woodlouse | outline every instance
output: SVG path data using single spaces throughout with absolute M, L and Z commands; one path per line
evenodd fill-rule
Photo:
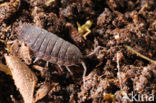
M 20 24 L 20 25 L 17 29 L 17 36 L 20 41 L 23 41 L 29 46 L 33 53 L 36 58 L 35 61 L 41 59 L 52 63 L 57 64 L 61 67 L 61 66 L 65 66 L 69 72 L 71 72 L 68 66 L 75 65 L 79 63 L 81 63 L 84 69 L 83 77 L 83 81 L 84 83 L 84 79 L 86 72 L 86 68 L 85 64 L 82 60 L 82 56 L 83 57 L 79 49 L 79 48 L 72 44 L 67 41 L 66 41 L 52 33 L 49 32 L 36 26 L 34 26 L 30 24 Z

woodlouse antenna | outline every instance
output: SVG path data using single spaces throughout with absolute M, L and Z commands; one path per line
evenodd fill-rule
M 84 69 L 83 75 L 82 79 L 83 77 L 83 86 L 85 89 L 85 78 L 87 70 L 87 68 L 84 62 L 85 61 L 81 61 L 81 63 Z
M 91 53 L 83 57 L 85 58 L 89 58 L 96 54 L 101 48 L 104 48 L 101 46 L 97 46 Z

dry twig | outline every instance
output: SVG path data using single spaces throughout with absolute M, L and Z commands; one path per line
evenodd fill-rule
M 152 63 L 156 64 L 156 61 L 153 60 L 143 55 L 135 50 L 129 46 L 126 45 L 125 48 L 126 46 L 127 50 L 131 52 L 144 59 Z

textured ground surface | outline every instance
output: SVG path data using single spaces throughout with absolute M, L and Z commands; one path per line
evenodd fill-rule
M 29 23 L 45 29 L 74 44 L 79 47 L 84 56 L 90 53 L 98 46 L 102 46 L 102 48 L 91 57 L 84 59 L 88 69 L 86 79 L 86 87 L 84 90 L 82 83 L 83 66 L 74 66 L 70 67 L 74 75 L 72 78 L 65 68 L 64 72 L 59 71 L 59 67 L 50 63 L 49 68 L 51 88 L 49 93 L 37 103 L 65 103 L 90 102 L 94 103 L 111 102 L 132 102 L 123 98 L 125 92 L 130 98 L 133 92 L 137 94 L 145 94 L 149 95 L 151 94 L 156 95 L 156 64 L 153 63 L 140 57 L 125 48 L 127 45 L 131 47 L 136 51 L 147 57 L 151 58 L 152 60 L 156 60 L 156 4 L 155 0 L 53 0 L 21 0 L 20 6 L 17 0 L 13 0 L 9 3 L 5 3 L 10 0 L 0 0 L 0 63 L 6 65 L 4 57 L 4 53 L 7 53 L 5 41 L 17 39 L 15 28 L 21 23 Z M 0 103 L 12 103 L 14 100 L 20 103 L 22 102 L 22 98 L 17 90 L 11 77 L 0 71 Z M 87 20 L 91 20 L 93 24 L 90 28 L 91 32 L 85 40 L 82 33 L 81 35 L 78 30 L 77 22 L 82 26 Z M 36 63 L 32 63 L 28 66 L 37 74 L 39 84 L 45 80 L 38 71 L 33 69 L 34 64 L 44 67 L 45 61 L 40 60 Z

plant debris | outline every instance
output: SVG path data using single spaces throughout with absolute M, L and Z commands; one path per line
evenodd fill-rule
M 22 62 L 21 61 L 20 59 L 14 56 L 9 55 L 5 54 L 5 56 L 6 62 L 11 71 L 13 79 L 14 79 L 15 84 L 17 88 L 21 94 L 23 98 L 24 102 L 25 103 L 33 103 L 34 99 L 33 94 L 34 94 L 34 90 L 37 82 L 37 78 L 36 76 L 30 69 L 27 65 Z
M 50 84 L 50 83 L 45 82 L 45 83 L 41 85 L 39 89 L 38 89 L 36 93 L 35 100 L 34 101 L 36 102 L 41 99 L 47 95 L 51 88 L 49 87 L 51 87 Z
M 156 61 L 153 60 L 143 55 L 136 51 L 132 48 L 128 46 L 125 46 L 128 50 L 140 57 L 151 62 L 152 63 L 156 64 Z
M 80 24 L 77 21 L 78 31 L 80 34 L 83 35 L 83 37 L 86 39 L 87 36 L 91 33 L 91 30 L 89 29 L 92 26 L 92 21 L 91 20 L 88 20 L 85 22 L 85 24 L 83 24 L 81 27 Z M 85 32 L 86 32 L 86 33 Z M 85 34 L 84 34 L 85 33 Z
M 0 63 L 0 71 L 1 71 L 7 74 L 8 75 L 12 75 L 10 69 L 9 70 L 8 66 L 4 65 L 5 64 Z

